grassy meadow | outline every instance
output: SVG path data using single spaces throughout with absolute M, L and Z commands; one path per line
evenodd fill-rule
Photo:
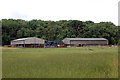
M 4 48 L 3 46 L 2 51 L 2 77 L 5 78 L 117 78 L 118 76 L 118 48 L 116 47 L 91 47 L 89 48 L 93 50 L 89 50 L 87 47 L 71 48 Z

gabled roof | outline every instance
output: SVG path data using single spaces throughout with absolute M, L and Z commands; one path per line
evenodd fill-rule
M 16 41 L 23 40 L 30 39 L 28 38 L 20 38 L 18 39 L 13 40 L 11 41 Z
M 28 39 L 33 38 L 38 38 L 36 37 L 29 37 L 27 38 L 21 38 L 13 40 L 11 41 L 19 41 Z M 43 38 L 42 40 L 44 40 Z
M 70 40 L 108 40 L 104 38 L 65 38 L 64 41 L 65 39 Z

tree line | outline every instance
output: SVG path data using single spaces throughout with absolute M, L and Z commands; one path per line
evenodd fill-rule
M 109 40 L 109 44 L 115 45 L 113 44 L 118 44 L 119 39 L 120 37 L 119 33 L 120 27 L 118 26 L 117 26 L 111 22 L 105 22 L 95 23 L 92 21 L 88 21 L 72 20 L 68 20 L 50 21 L 38 20 L 32 19 L 34 20 L 27 21 L 20 19 L 2 19 L 2 43 L 8 45 L 10 44 L 10 41 L 19 38 L 32 37 L 36 37 L 51 41 L 59 41 L 64 39 L 65 38 L 105 38 Z

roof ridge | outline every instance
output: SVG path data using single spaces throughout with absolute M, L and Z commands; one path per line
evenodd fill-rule
M 66 38 L 64 39 L 73 40 L 108 40 L 105 38 Z

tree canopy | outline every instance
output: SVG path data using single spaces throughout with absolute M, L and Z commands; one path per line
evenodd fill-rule
M 35 19 L 28 21 L 23 20 L 19 19 L 2 19 L 2 43 L 9 45 L 11 40 L 13 40 L 19 38 L 32 37 L 36 37 L 51 41 L 57 40 L 58 41 L 63 40 L 65 38 L 105 38 L 109 40 L 109 44 L 118 44 L 119 39 L 120 37 L 119 33 L 120 27 L 115 25 L 111 22 L 105 22 L 95 23 L 92 21 L 85 21 L 85 22 L 77 20 L 65 20 L 55 21 L 51 21 L 35 20 Z

